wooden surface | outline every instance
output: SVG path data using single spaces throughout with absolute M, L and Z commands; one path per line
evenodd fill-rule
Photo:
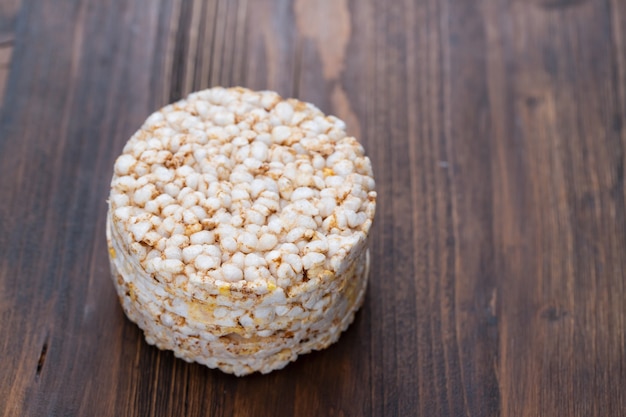
M 621 0 L 273 0 L 121 0 L 0 0 L 0 366 L 0 416 L 485 416 L 626 416 L 626 224 L 625 219 L 626 4 Z M 378 211 L 372 234 L 373 262 L 367 299 L 353 326 L 328 350 L 307 355 L 280 372 L 238 378 L 181 361 L 144 343 L 139 329 L 124 317 L 110 281 L 104 230 L 107 194 L 114 160 L 127 139 L 151 111 L 194 90 L 214 85 L 241 85 L 301 98 L 345 119 L 366 147 L 377 175 Z

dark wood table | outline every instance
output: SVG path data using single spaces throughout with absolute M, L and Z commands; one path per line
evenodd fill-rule
M 0 371 L 0 416 L 547 416 L 626 416 L 626 186 L 624 182 L 626 137 L 626 3 L 621 0 L 295 0 L 140 0 L 1 0 L 0 5 Z M 152 111 L 195 90 L 216 85 L 270 89 L 311 102 L 345 120 L 371 156 L 377 178 L 378 208 L 371 244 L 373 259 L 368 296 L 353 325 L 332 348 L 305 356 L 279 372 L 240 378 L 184 362 L 145 343 L 140 330 L 123 316 L 109 274 L 104 225 L 111 169 L 126 140 Z

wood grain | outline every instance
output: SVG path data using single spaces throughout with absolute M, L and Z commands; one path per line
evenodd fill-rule
M 626 416 L 626 230 L 624 177 L 626 140 L 626 6 L 621 0 L 418 0 L 294 0 L 173 0 L 122 2 L 111 0 L 6 0 L 0 6 L 0 270 L 0 416 L 83 415 L 114 416 L 280 416 Z M 270 89 L 311 102 L 347 121 L 349 131 L 361 139 L 374 165 L 380 199 L 371 244 L 373 257 L 369 290 L 362 311 L 338 343 L 271 374 L 238 378 L 179 360 L 144 343 L 140 330 L 123 316 L 110 281 L 104 233 L 105 204 L 114 159 L 129 137 L 151 111 L 198 89 L 217 85 Z

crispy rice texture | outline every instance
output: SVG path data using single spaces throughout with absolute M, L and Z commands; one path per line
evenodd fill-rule
M 237 375 L 278 370 L 301 354 L 322 349 L 335 342 L 352 321 L 364 298 L 369 266 L 367 238 L 375 214 L 376 194 L 371 164 L 357 140 L 346 135 L 344 122 L 333 116 L 326 116 L 315 106 L 268 91 L 257 92 L 242 88 L 213 88 L 193 94 L 152 114 L 130 139 L 114 165 L 107 222 L 107 236 L 113 280 L 126 315 L 143 330 L 148 343 L 173 351 L 178 357 Z

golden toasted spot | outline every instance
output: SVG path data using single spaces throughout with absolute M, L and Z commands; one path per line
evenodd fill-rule
M 278 359 L 283 360 L 284 360 L 288 359 L 291 355 L 292 353 L 290 349 L 284 349 L 275 355 Z
M 320 278 L 324 280 L 326 280 L 333 279 L 335 274 L 334 273 L 334 272 L 330 270 L 324 269 L 319 275 Z
M 324 167 L 326 168 L 323 168 L 322 172 L 325 177 L 332 176 L 335 174 L 333 169 L 328 167 Z
M 108 251 L 111 258 L 111 259 L 115 259 L 116 257 L 116 253 L 115 249 L 111 246 L 108 246 Z
M 267 289 L 268 287 L 268 291 L 272 292 L 272 291 L 276 290 L 277 286 L 272 282 L 268 282 Z
M 132 301 L 132 302 L 136 302 L 137 298 L 136 292 L 135 289 L 135 285 L 132 283 L 128 283 L 128 295 Z
M 329 216 L 330 219 L 329 223 L 329 227 L 330 229 L 338 227 L 338 225 L 336 217 L 334 213 L 333 213 Z
M 220 285 L 219 288 L 219 293 L 222 295 L 229 295 L 230 293 L 230 286 L 228 285 Z
M 188 305 L 189 316 L 195 320 L 203 322 L 208 323 L 212 322 L 214 318 L 213 313 L 216 304 L 204 303 L 196 301 L 191 302 L 186 304 Z
M 185 235 L 190 235 L 198 232 L 202 230 L 203 229 L 201 224 L 200 223 L 196 223 L 194 224 L 185 226 Z
M 306 111 L 307 109 L 306 103 L 301 101 L 290 101 L 290 104 L 292 104 L 294 108 L 295 111 Z
M 231 338 L 237 335 L 244 333 L 244 329 L 240 327 L 222 327 L 221 330 L 224 334 L 231 337 Z M 219 337 L 223 337 L 225 336 L 221 336 Z

